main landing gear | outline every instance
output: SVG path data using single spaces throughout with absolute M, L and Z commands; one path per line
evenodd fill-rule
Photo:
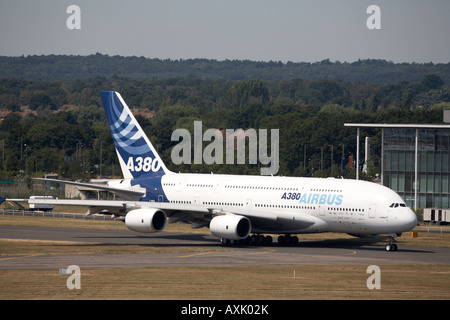
M 261 246 L 266 245 L 271 245 L 274 239 L 270 236 L 258 235 L 253 234 L 253 235 L 247 237 L 247 238 L 240 240 L 233 240 L 222 238 L 220 240 L 222 244 L 227 245 L 257 245 Z
M 292 236 L 289 234 L 288 234 L 284 236 L 282 235 L 278 237 L 278 243 L 281 245 L 291 245 L 293 246 L 298 245 L 299 241 L 299 238 L 296 236 Z
M 242 240 L 231 240 L 223 238 L 220 239 L 221 243 L 225 245 L 248 245 L 265 246 L 273 244 L 273 239 L 271 235 L 266 236 L 258 234 L 254 234 Z M 284 235 L 280 235 L 277 239 L 279 245 L 286 246 L 296 246 L 299 242 L 299 238 L 296 236 L 292 236 L 289 234 Z

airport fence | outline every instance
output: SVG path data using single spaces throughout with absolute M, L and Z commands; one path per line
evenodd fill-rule
M 29 180 L 27 181 L 20 181 L 0 180 L 0 196 L 4 198 L 28 198 L 31 196 L 52 196 L 55 198 L 65 198 L 65 186 L 62 184 L 57 184 L 53 183 L 51 184 L 46 182 Z
M 72 213 L 54 212 L 33 211 L 29 210 L 19 210 L 1 209 L 0 212 L 1 215 L 24 216 L 35 217 L 39 217 L 62 218 L 90 220 L 95 220 L 116 221 L 120 221 L 122 218 L 113 218 L 109 215 L 95 215 L 97 214 L 86 216 L 88 215 Z

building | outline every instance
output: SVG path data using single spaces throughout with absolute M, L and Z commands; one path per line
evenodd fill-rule
M 345 126 L 357 128 L 357 162 L 359 158 L 359 129 L 363 127 L 370 128 L 378 128 L 382 129 L 381 164 L 381 180 L 382 184 L 396 191 L 404 200 L 407 205 L 415 209 L 420 208 L 450 208 L 450 125 L 398 124 L 345 124 Z

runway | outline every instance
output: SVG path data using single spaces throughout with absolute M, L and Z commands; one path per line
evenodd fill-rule
M 47 269 L 58 268 L 62 266 L 77 265 L 81 268 L 107 268 L 111 267 L 124 268 L 147 267 L 177 267 L 252 266 L 320 265 L 334 264 L 339 265 L 428 264 L 450 264 L 450 248 L 421 247 L 400 245 L 398 252 L 385 252 L 383 243 L 375 244 L 361 240 L 361 242 L 329 241 L 301 241 L 297 247 L 282 247 L 275 244 L 265 247 L 251 246 L 223 247 L 215 236 L 163 232 L 159 233 L 144 235 L 125 230 L 104 230 L 32 227 L 14 226 L 0 226 L 0 238 L 7 239 L 23 239 L 57 241 L 70 241 L 103 244 L 128 245 L 137 245 L 151 248 L 188 247 L 190 250 L 164 253 L 82 254 L 67 254 L 43 255 L 33 254 L 8 256 L 0 253 L 0 269 Z

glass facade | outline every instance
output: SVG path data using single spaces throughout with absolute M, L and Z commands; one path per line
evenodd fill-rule
M 418 185 L 417 194 L 417 208 L 450 208 L 450 129 L 433 129 L 429 128 L 425 129 L 422 128 L 418 130 L 418 172 L 417 181 Z M 405 201 L 409 207 L 414 207 L 415 159 L 415 139 L 416 129 L 412 128 L 384 128 L 384 160 L 383 184 L 389 187 L 398 193 Z

